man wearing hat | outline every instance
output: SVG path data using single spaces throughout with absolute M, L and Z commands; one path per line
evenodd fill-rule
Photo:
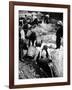
M 60 48 L 61 43 L 61 39 L 63 36 L 63 26 L 62 21 L 58 21 L 57 24 L 58 28 L 56 34 L 56 49 Z

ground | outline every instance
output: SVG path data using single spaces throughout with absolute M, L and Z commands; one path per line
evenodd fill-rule
M 52 59 L 54 66 L 54 70 L 56 75 L 61 77 L 62 75 L 63 77 L 63 46 L 61 45 L 60 49 L 55 49 L 56 47 L 56 36 L 55 25 L 49 24 L 44 24 L 42 23 L 41 25 L 36 27 L 36 28 L 33 29 L 34 32 L 36 32 L 37 36 L 41 36 L 40 37 L 43 41 L 43 42 L 48 44 L 49 46 L 49 47 L 48 51 L 51 59 Z M 20 60 L 19 63 L 19 78 L 22 79 L 26 79 L 31 78 L 29 79 L 34 78 L 44 78 L 49 76 L 45 73 L 47 72 L 45 72 L 41 69 L 39 67 L 34 61 L 30 60 L 29 60 L 25 58 L 22 63 Z

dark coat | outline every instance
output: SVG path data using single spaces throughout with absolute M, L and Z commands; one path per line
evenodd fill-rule
M 63 37 L 63 26 L 60 26 L 57 31 L 56 34 L 57 37 Z

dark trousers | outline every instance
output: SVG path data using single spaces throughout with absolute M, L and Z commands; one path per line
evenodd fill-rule
M 62 37 L 58 36 L 56 38 L 56 48 L 60 48 L 61 42 L 61 38 Z

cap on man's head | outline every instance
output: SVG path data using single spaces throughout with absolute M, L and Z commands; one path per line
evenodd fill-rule
M 51 16 L 48 14 L 45 16 L 49 18 Z
M 62 25 L 63 27 L 63 22 L 62 21 L 58 21 L 57 23 L 58 25 Z

